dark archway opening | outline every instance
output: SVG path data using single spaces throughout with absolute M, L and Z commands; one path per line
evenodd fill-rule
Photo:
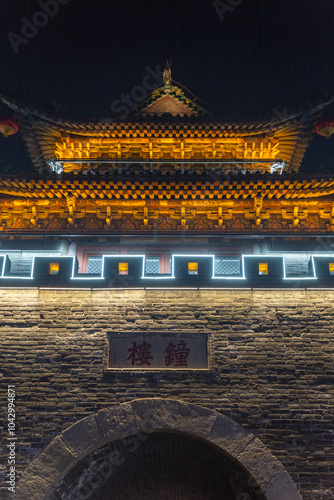
M 157 432 L 151 434 L 137 434 L 107 444 L 81 460 L 58 484 L 50 498 L 54 500 L 182 500 L 266 500 L 259 488 L 241 467 L 211 445 L 187 435 Z

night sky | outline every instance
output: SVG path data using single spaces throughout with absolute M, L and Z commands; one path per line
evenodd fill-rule
M 172 59 L 172 78 L 188 89 L 199 99 L 198 103 L 220 119 L 259 118 L 272 114 L 275 108 L 284 112 L 284 107 L 306 97 L 321 84 L 329 95 L 334 95 L 334 0 L 228 0 L 214 3 L 210 0 L 85 0 L 0 0 L 0 62 L 1 68 L 0 93 L 6 95 L 15 87 L 47 107 L 56 103 L 72 117 L 84 115 L 100 118 L 112 116 L 111 105 L 122 98 L 122 94 L 130 94 L 135 86 L 142 86 L 150 67 L 153 72 L 163 68 L 166 60 Z M 327 140 L 318 136 L 314 139 L 304 160 L 303 172 L 334 171 L 334 138 Z M 8 139 L 0 138 L 0 169 L 9 164 L 17 171 L 31 170 L 30 162 L 19 134 Z M 0 116 L 8 115 L 7 109 L 0 105 Z M 328 115 L 334 117 L 334 106 L 328 109 Z M 151 76 L 150 85 L 156 83 Z

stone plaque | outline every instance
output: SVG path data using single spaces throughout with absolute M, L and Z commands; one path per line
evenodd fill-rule
M 146 370 L 176 370 L 199 369 L 208 369 L 207 334 L 196 334 L 191 335 L 187 334 L 183 335 L 149 335 L 109 336 L 109 369 Z

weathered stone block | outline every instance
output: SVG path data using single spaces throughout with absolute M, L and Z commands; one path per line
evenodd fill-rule
M 76 457 L 66 446 L 62 439 L 58 435 L 37 458 L 35 458 L 29 467 L 29 470 L 31 474 L 43 477 L 47 482 L 54 485 L 58 482 L 60 475 L 65 473 L 76 463 Z
M 210 442 L 225 450 L 229 454 L 233 456 L 241 454 L 245 447 L 254 439 L 254 435 L 224 416 L 218 416 L 209 435 Z
M 259 439 L 255 438 L 247 444 L 245 448 L 237 457 L 237 458 L 249 472 L 258 484 L 268 481 L 274 476 L 283 472 L 284 472 L 284 466 L 277 460 L 272 460 L 272 455 L 262 442 Z
M 125 403 L 120 406 L 118 405 L 113 405 L 110 407 L 99 411 L 96 417 L 97 422 L 100 428 L 106 443 L 138 432 L 138 428 L 133 406 Z
M 302 500 L 302 496 L 300 494 L 297 490 L 297 488 L 294 494 L 291 486 L 294 486 L 292 480 L 286 472 L 283 472 L 273 477 L 269 482 L 261 484 L 261 490 L 266 496 L 267 500 Z
M 96 420 L 94 415 L 90 415 L 73 426 L 66 429 L 60 436 L 64 443 L 79 460 L 87 454 L 105 444 L 105 440 L 101 430 Z
M 17 486 L 16 491 L 12 496 L 12 500 L 45 500 L 52 491 L 52 486 L 38 475 L 30 474 L 27 471 L 21 475 L 21 476 Z

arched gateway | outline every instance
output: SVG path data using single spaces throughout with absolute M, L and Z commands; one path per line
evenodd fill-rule
M 129 403 L 115 404 L 81 420 L 52 440 L 45 450 L 36 457 L 22 475 L 13 498 L 17 500 L 33 500 L 124 499 L 148 500 L 160 498 L 189 499 L 281 500 L 296 500 L 301 498 L 292 480 L 282 465 L 270 452 L 259 439 L 236 423 L 212 410 L 174 400 L 152 399 L 141 399 Z

